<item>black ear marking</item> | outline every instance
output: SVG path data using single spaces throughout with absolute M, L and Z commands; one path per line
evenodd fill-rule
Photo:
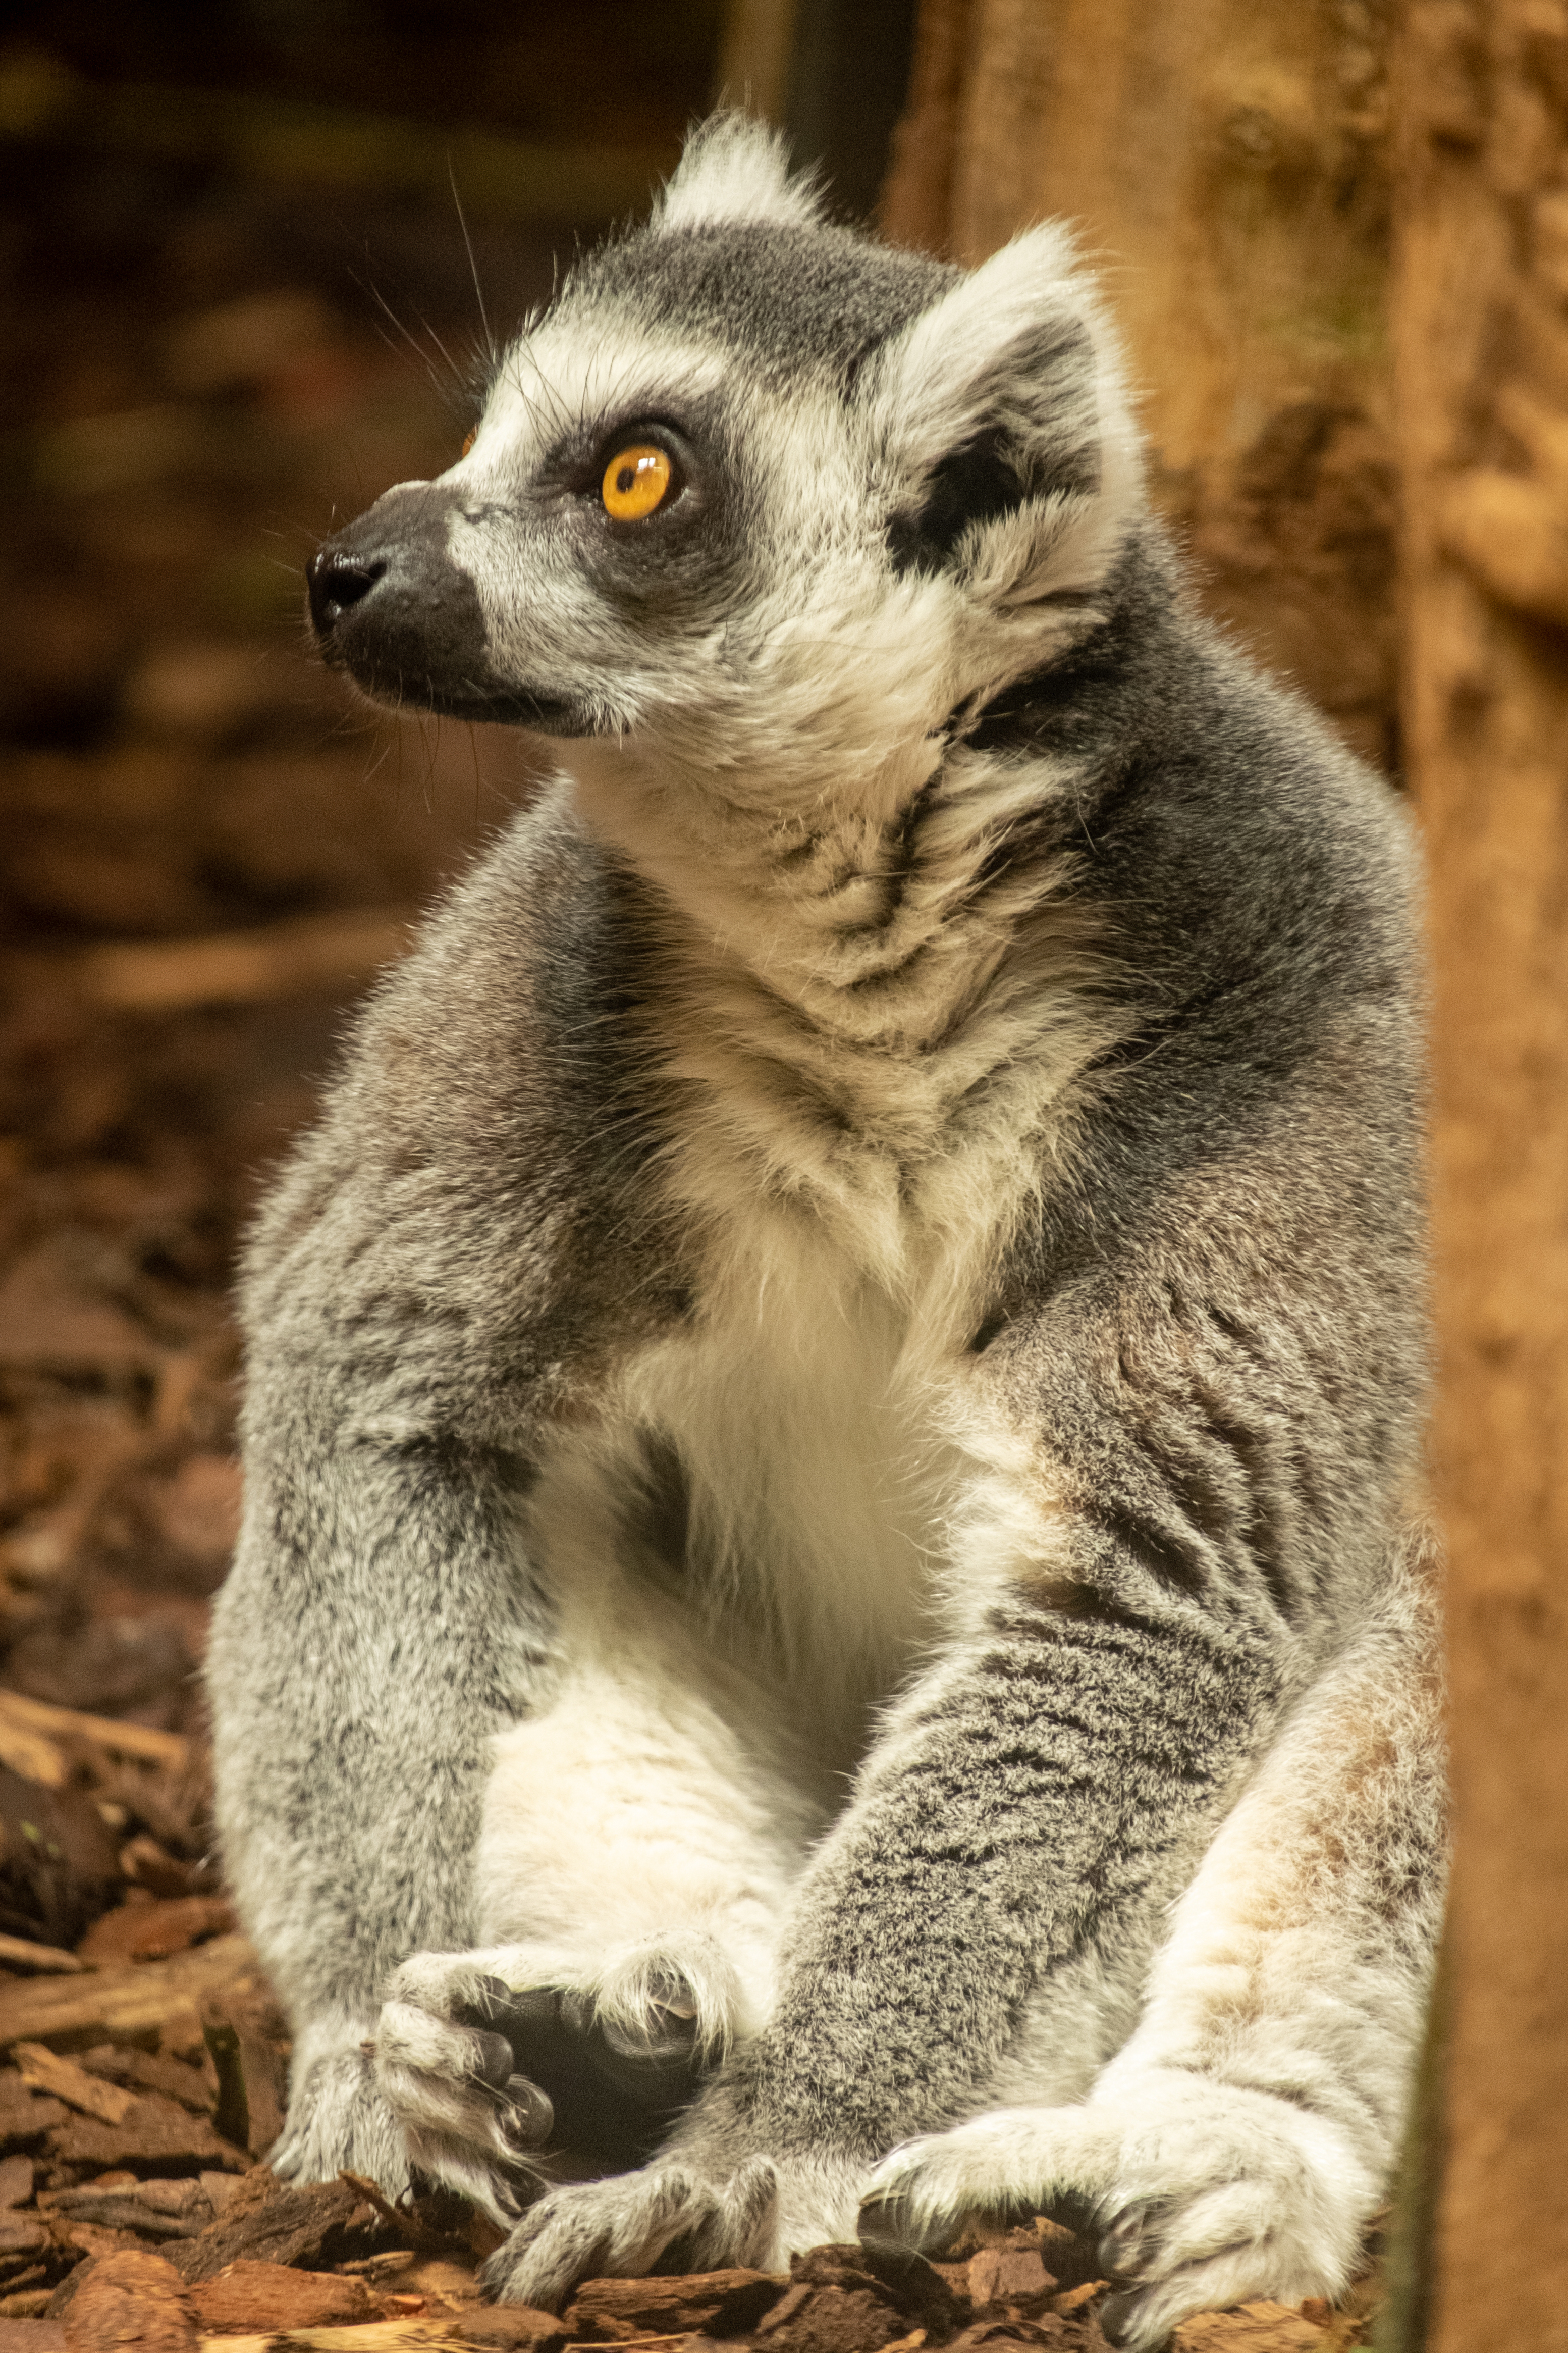
M 992 364 L 987 381 L 975 387 L 975 427 L 927 476 L 920 506 L 889 516 L 886 533 L 895 571 L 901 575 L 914 569 L 932 573 L 946 568 L 963 533 L 971 524 L 993 522 L 1052 491 L 1091 492 L 1100 486 L 1100 461 L 1089 389 L 1095 360 L 1090 338 L 1080 322 L 1053 316 L 1020 334 Z
M 913 569 L 935 572 L 946 565 L 962 534 L 971 523 L 994 519 L 1020 506 L 1027 491 L 1003 428 L 994 426 L 941 461 L 928 481 L 924 501 L 917 512 L 889 517 L 887 534 L 895 569 L 900 575 Z

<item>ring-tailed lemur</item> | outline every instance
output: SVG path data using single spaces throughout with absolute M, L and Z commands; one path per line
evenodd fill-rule
M 1425 1568 L 1408 1514 L 1425 1384 L 1410 840 L 1387 791 L 1196 616 L 1149 505 L 1112 337 L 1059 229 L 1026 234 L 972 274 L 826 225 L 766 132 L 722 118 L 698 134 L 649 224 L 586 258 L 499 364 L 470 448 L 440 480 L 396 486 L 311 561 L 310 607 L 324 651 L 374 697 L 558 737 L 562 775 L 447 901 L 365 1015 L 347 1072 L 268 1211 L 250 1256 L 247 1525 L 211 1648 L 222 1829 L 241 1912 L 297 2021 L 284 2174 L 435 2175 L 510 2227 L 489 2276 L 500 2295 L 553 2306 L 584 2274 L 756 2262 L 849 2233 L 931 2247 L 970 2207 L 1056 2208 L 1100 2231 L 1124 2341 L 1146 2347 L 1195 2306 L 1336 2289 L 1389 2175 L 1439 1905 L 1444 1831 Z M 651 2163 L 524 2200 L 554 2102 L 562 2137 Z

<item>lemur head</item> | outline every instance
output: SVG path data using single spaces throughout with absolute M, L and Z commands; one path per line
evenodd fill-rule
M 811 184 L 791 176 L 775 134 L 736 116 L 719 116 L 698 131 L 647 225 L 588 256 L 500 360 L 466 454 L 436 481 L 399 484 L 319 551 L 309 568 L 311 617 L 324 651 L 375 699 L 569 737 L 616 736 L 782 811 L 823 781 L 902 764 L 958 710 L 1047 661 L 1094 625 L 1099 593 L 1141 503 L 1140 459 L 1113 345 L 1061 229 L 1037 228 L 972 273 L 825 223 Z

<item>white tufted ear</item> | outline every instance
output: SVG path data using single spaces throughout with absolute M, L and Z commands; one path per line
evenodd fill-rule
M 888 343 L 866 373 L 861 394 L 891 479 L 894 504 L 889 536 L 900 566 L 955 573 L 986 602 L 1014 606 L 1091 593 L 1104 578 L 1143 494 L 1141 441 L 1131 414 L 1118 343 L 1064 227 L 1051 224 L 1015 239 Z
M 821 197 L 809 174 L 792 176 L 786 141 L 781 132 L 736 111 L 713 114 L 689 132 L 680 162 L 654 208 L 653 227 L 683 230 L 719 221 L 752 221 L 785 227 L 810 227 L 820 219 Z

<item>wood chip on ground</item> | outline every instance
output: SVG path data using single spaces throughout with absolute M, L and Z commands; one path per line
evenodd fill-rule
M 40 2043 L 19 2042 L 13 2047 L 13 2058 L 24 2083 L 110 2126 L 122 2124 L 135 2105 L 133 2095 L 89 2073 Z

